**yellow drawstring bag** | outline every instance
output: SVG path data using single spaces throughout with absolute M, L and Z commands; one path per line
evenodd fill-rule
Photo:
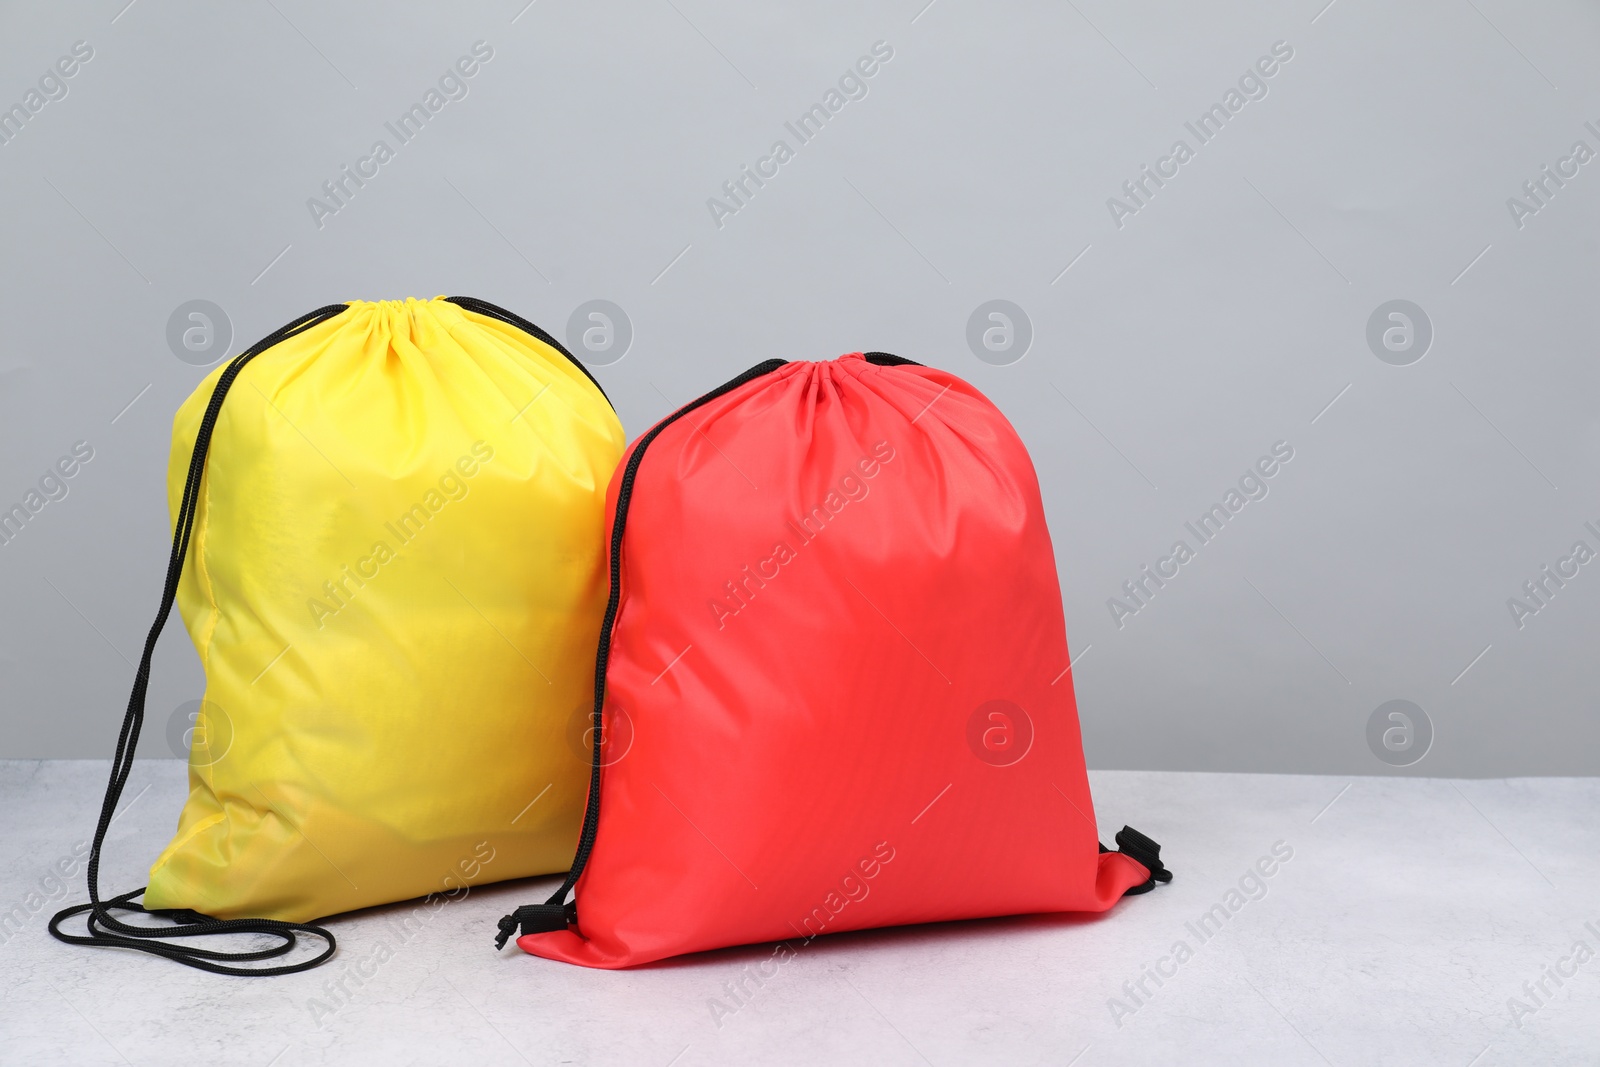
M 594 378 L 547 333 L 510 313 L 467 297 L 332 305 L 278 331 L 207 377 L 176 415 L 168 483 L 175 533 L 168 589 L 141 663 L 89 868 L 90 904 L 63 912 L 51 926 L 65 940 L 139 948 L 226 973 L 277 973 L 312 965 L 332 953 L 332 936 L 305 921 L 366 906 L 433 894 L 455 897 L 468 885 L 564 870 L 573 853 L 585 803 L 589 762 L 581 740 L 568 737 L 593 698 L 593 655 L 608 587 L 603 565 L 604 498 L 625 441 L 618 419 Z M 144 909 L 185 911 L 178 926 L 137 926 L 116 920 L 110 909 L 139 910 L 136 892 L 101 902 L 96 881 L 99 849 L 136 744 L 153 646 L 175 596 L 208 680 L 193 733 L 188 796 L 175 837 L 151 868 Z M 276 932 L 284 942 L 261 953 L 221 953 L 157 941 L 154 936 Z M 257 960 L 288 953 L 297 929 L 324 936 L 330 946 L 315 962 L 242 969 L 213 960 Z M 89 937 L 60 934 L 62 918 L 88 910 Z

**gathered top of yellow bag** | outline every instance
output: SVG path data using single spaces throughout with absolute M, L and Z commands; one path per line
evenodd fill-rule
M 532 323 L 474 299 L 350 302 L 342 311 L 263 350 L 238 372 L 216 416 L 176 602 L 207 676 L 189 764 L 189 795 L 174 838 L 152 867 L 145 906 L 300 921 L 384 902 L 458 892 L 466 885 L 564 870 L 574 850 L 588 782 L 586 711 L 592 695 L 595 646 L 608 583 L 603 568 L 603 497 L 625 442 L 607 397 L 585 369 Z M 200 426 L 224 366 L 197 387 L 176 415 L 167 489 L 176 522 Z

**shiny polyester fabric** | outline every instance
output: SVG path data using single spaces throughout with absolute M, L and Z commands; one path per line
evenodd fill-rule
M 146 906 L 297 921 L 426 894 L 458 895 L 466 884 L 565 870 L 570 861 L 586 794 L 588 762 L 580 741 L 593 687 L 593 652 L 607 588 L 603 565 L 604 491 L 626 439 L 604 395 L 563 354 L 514 327 L 438 299 L 352 303 L 344 313 L 262 353 L 245 367 L 221 406 L 177 603 L 206 673 L 205 701 L 193 726 L 188 796 L 175 837 L 151 869 Z M 199 425 L 221 367 L 185 402 L 175 419 L 168 488 L 175 515 Z
M 970 385 L 935 368 L 874 365 L 856 353 L 831 362 L 785 364 L 670 424 L 647 449 L 634 486 L 623 539 L 621 600 L 606 677 L 606 743 L 596 845 L 575 889 L 578 931 L 528 934 L 517 943 L 536 956 L 605 968 L 626 967 L 696 950 L 899 924 L 1037 912 L 1103 912 L 1149 872 L 1122 854 L 1099 854 L 1077 718 L 1056 570 L 1035 473 L 1021 440 L 999 411 Z M 613 518 L 623 464 L 608 497 Z

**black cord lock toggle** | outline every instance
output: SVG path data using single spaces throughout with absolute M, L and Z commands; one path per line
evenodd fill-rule
M 497 950 L 502 949 L 514 932 L 520 936 L 535 933 L 555 932 L 567 929 L 576 924 L 576 909 L 574 900 L 563 904 L 538 904 L 521 906 L 499 920 L 496 941 Z
M 1163 866 L 1160 857 L 1160 845 L 1142 833 L 1126 825 L 1115 836 L 1118 851 L 1146 867 L 1151 875 L 1149 880 L 1126 891 L 1125 895 L 1136 895 L 1148 892 L 1158 883 L 1167 883 L 1172 880 L 1173 874 Z

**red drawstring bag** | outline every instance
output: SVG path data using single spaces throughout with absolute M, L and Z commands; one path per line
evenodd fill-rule
M 1016 431 L 984 396 L 956 376 L 883 353 L 851 354 L 831 362 L 766 362 L 666 417 L 632 446 L 608 489 L 610 593 L 597 653 L 591 785 L 576 858 L 566 882 L 546 904 L 525 906 L 501 920 L 499 945 L 520 929 L 519 947 L 536 956 L 602 968 L 629 967 L 681 953 L 882 926 L 1027 913 L 1105 911 L 1122 897 L 1170 879 L 1154 842 L 1125 827 L 1114 853 L 1099 845 L 1085 770 L 1054 558 L 1034 469 Z

